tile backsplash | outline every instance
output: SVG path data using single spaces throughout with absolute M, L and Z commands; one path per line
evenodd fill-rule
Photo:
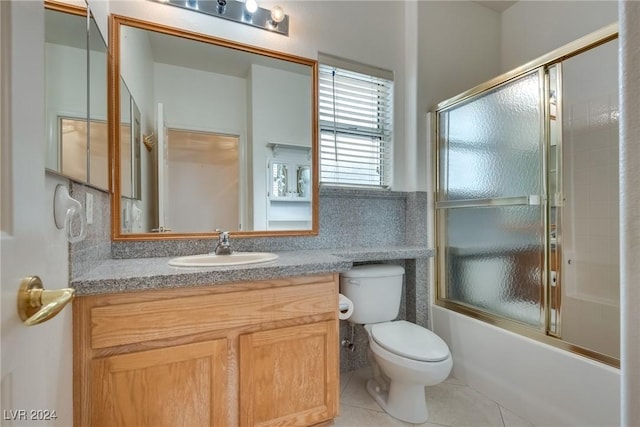
M 413 193 L 369 190 L 358 190 L 338 188 L 321 188 L 319 212 L 320 220 L 320 227 L 318 236 L 300 237 L 256 238 L 233 239 L 232 245 L 235 250 L 244 251 L 280 251 L 287 250 L 394 246 L 407 244 L 416 245 L 427 245 L 427 221 L 426 217 L 427 201 L 426 193 L 422 192 Z M 111 252 L 113 258 L 163 257 L 206 253 L 213 249 L 215 239 L 113 242 Z
M 71 196 L 81 202 L 85 208 L 87 194 L 93 195 L 93 218 L 92 223 L 87 225 L 87 234 L 86 238 L 78 243 L 70 244 L 69 269 L 71 280 L 92 269 L 103 260 L 111 258 L 111 226 L 110 199 L 108 193 L 76 182 L 70 182 Z
M 360 247 L 377 247 L 406 245 L 427 245 L 427 192 L 400 192 L 336 188 L 322 188 L 320 194 L 320 228 L 318 236 L 266 238 L 245 238 L 233 240 L 234 249 L 244 251 L 271 251 Z M 212 250 L 215 239 L 111 242 L 110 198 L 108 193 L 77 183 L 72 183 L 71 189 L 73 196 L 84 204 L 87 192 L 94 196 L 94 221 L 88 228 L 87 239 L 70 246 L 70 269 L 72 278 L 77 277 L 90 269 L 102 260 L 110 258 L 122 259 L 129 258 L 175 256 L 203 253 Z

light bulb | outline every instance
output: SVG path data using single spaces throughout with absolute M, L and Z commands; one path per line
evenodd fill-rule
M 281 22 L 284 19 L 285 15 L 284 10 L 279 6 L 275 6 L 271 11 L 271 19 L 276 25 Z
M 251 14 L 253 14 L 258 9 L 258 5 L 256 0 L 246 0 L 245 5 L 246 11 Z

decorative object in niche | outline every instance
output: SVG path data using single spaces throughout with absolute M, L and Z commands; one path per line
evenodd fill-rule
M 278 151 L 274 149 L 273 158 L 269 160 L 268 172 L 270 176 L 267 180 L 270 184 L 267 211 L 267 229 L 272 230 L 309 227 L 312 217 L 310 183 L 311 173 L 308 149 L 304 150 L 292 145 L 281 145 Z
M 288 36 L 289 24 L 289 18 L 280 6 L 276 6 L 271 10 L 259 7 L 256 0 L 247 0 L 244 2 L 233 0 L 150 0 L 157 2 L 174 6 L 217 17 L 278 33 L 283 35 Z
M 288 170 L 285 164 L 274 163 L 272 163 L 274 185 L 273 186 L 273 197 L 286 197 L 289 192 L 288 189 Z
M 298 186 L 297 189 L 300 197 L 308 198 L 310 193 L 310 166 L 299 166 L 297 170 L 297 182 Z

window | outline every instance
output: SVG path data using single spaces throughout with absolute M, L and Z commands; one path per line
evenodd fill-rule
M 389 188 L 392 180 L 393 124 L 393 81 L 391 72 L 355 65 L 349 68 L 358 70 L 352 71 L 341 67 L 345 62 L 321 55 L 319 71 L 319 114 L 320 136 L 320 180 L 324 184 Z

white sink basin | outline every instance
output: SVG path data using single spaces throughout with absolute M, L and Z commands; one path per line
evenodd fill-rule
M 169 265 L 185 267 L 205 267 L 224 266 L 261 263 L 265 262 L 272 261 L 278 258 L 277 254 L 261 252 L 234 252 L 229 255 L 223 255 L 207 254 L 187 256 L 174 258 L 169 261 Z

